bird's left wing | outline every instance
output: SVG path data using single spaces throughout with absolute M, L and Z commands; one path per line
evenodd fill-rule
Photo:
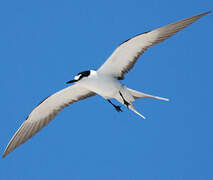
M 210 11 L 188 18 L 182 20 L 156 29 L 151 31 L 140 34 L 128 40 L 123 43 L 118 47 L 116 49 L 103 65 L 98 69 L 98 72 L 111 75 L 119 79 L 124 79 L 124 74 L 128 72 L 134 65 L 138 59 L 140 55 L 144 53 L 144 51 L 148 49 L 149 47 L 154 45 L 165 40 L 179 31 L 184 28 L 191 24 L 195 21 L 209 13 L 211 13 L 211 11 Z
M 50 96 L 43 101 L 31 112 L 27 118 L 22 124 L 21 126 L 14 135 L 8 144 L 4 152 L 3 157 L 4 157 L 11 152 L 18 146 L 26 141 L 39 131 L 46 125 L 63 109 L 73 103 L 91 96 L 96 95 L 92 92 L 87 90 L 81 87 L 77 84 L 73 85 L 68 87 Z

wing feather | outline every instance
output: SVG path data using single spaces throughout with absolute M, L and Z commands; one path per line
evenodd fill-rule
M 156 44 L 165 40 L 179 31 L 184 28 L 191 24 L 203 16 L 207 15 L 207 14 L 212 12 L 210 11 L 209 11 L 180 21 L 161 27 L 151 31 L 140 34 L 128 40 L 123 43 L 118 47 L 115 50 L 112 54 L 107 60 L 98 70 L 98 72 L 111 75 L 119 79 L 124 79 L 124 74 L 130 71 L 133 67 L 138 59 L 144 52 L 146 50 L 151 46 L 155 45 Z
M 4 157 L 11 152 L 21 144 L 22 144 L 30 138 L 39 131 L 45 126 L 63 109 L 73 103 L 77 101 L 82 100 L 88 97 L 95 95 L 94 93 L 83 88 L 78 86 L 78 84 L 74 84 L 76 85 L 70 86 L 50 96 L 43 101 L 33 110 L 14 135 L 11 139 L 6 148 L 4 152 L 3 157 Z

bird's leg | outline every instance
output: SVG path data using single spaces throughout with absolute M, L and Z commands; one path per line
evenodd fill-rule
M 124 98 L 121 92 L 119 90 L 119 93 L 124 102 L 124 103 L 127 107 L 131 104 L 127 102 Z
M 118 112 L 122 112 L 122 110 L 120 106 L 117 106 L 114 104 L 108 99 L 107 100 L 108 102 L 113 105 L 113 106 L 116 110 Z

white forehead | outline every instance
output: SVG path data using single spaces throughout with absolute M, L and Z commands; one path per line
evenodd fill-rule
M 80 73 L 78 76 L 77 74 L 74 78 L 74 80 L 79 80 L 79 79 L 81 75 Z
M 94 70 L 90 70 L 90 73 L 88 77 L 87 75 L 88 78 L 92 77 L 97 76 L 97 72 Z M 77 75 L 74 77 L 74 80 L 79 80 L 79 78 L 83 75 L 81 74 Z
M 98 73 L 94 70 L 90 70 L 90 76 L 89 74 L 90 77 L 98 75 L 96 74 Z

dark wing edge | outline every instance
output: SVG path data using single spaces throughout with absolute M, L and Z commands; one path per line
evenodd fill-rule
M 177 22 L 164 26 L 154 30 L 143 33 L 141 34 L 144 35 L 150 33 L 154 31 L 162 31 L 160 35 L 157 40 L 150 43 L 152 44 L 142 49 L 136 54 L 132 62 L 126 68 L 122 70 L 122 76 L 117 78 L 122 79 L 124 79 L 124 75 L 130 71 L 134 66 L 138 59 L 148 48 L 161 42 L 162 42 L 167 39 L 181 30 L 185 28 L 189 25 L 193 23 L 197 20 L 206 15 L 212 12 L 213 11 L 209 11 L 204 13 L 185 19 L 186 20 L 181 20 Z M 125 42 L 127 42 L 132 39 L 141 35 L 138 35 L 132 38 L 127 41 Z M 164 29 L 169 29 L 166 31 L 164 31 Z M 182 26 L 179 26 L 179 24 L 182 24 Z
M 128 47 L 130 43 L 138 38 L 142 38 L 143 36 L 146 45 L 136 52 L 135 53 L 134 57 L 130 57 L 133 59 L 130 59 L 128 64 L 121 69 L 120 68 L 120 73 L 116 74 L 114 74 L 114 77 L 120 80 L 124 80 L 124 75 L 130 71 L 133 67 L 137 61 L 140 56 L 150 47 L 163 41 L 167 39 L 178 32 L 194 22 L 200 18 L 212 12 L 213 11 L 209 11 L 204 13 L 187 18 L 165 26 L 163 26 L 159 28 L 139 34 L 125 41 L 118 46 L 112 54 L 102 66 L 98 69 L 100 72 L 104 72 L 105 70 L 104 68 L 110 64 L 113 60 L 113 56 L 117 56 L 115 54 L 119 53 L 120 49 L 124 51 L 124 49 L 128 51 Z M 110 69 L 109 67 L 106 68 Z M 154 37 L 153 39 L 151 38 Z M 107 61 L 112 61 L 110 62 Z
M 68 102 L 60 106 L 56 109 L 53 110 L 48 116 L 43 119 L 39 121 L 28 121 L 29 115 L 28 117 L 22 124 L 20 127 L 13 136 L 6 147 L 2 157 L 4 158 L 5 157 L 20 145 L 27 141 L 29 139 L 38 132 L 50 122 L 61 110 L 70 105 L 73 104 L 73 103 L 84 99 L 95 95 L 95 93 L 91 92 L 88 93 L 83 95 L 82 95 L 75 99 L 71 100 Z M 50 95 L 48 98 L 47 98 L 38 105 L 37 107 L 41 105 L 51 97 Z
M 152 44 L 142 49 L 137 53 L 132 61 L 126 68 L 122 70 L 122 74 L 121 77 L 117 77 L 117 78 L 122 80 L 124 79 L 124 75 L 130 71 L 134 66 L 138 59 L 148 48 L 161 42 L 162 42 L 167 39 L 173 35 L 174 35 L 181 30 L 185 28 L 189 25 L 193 23 L 197 20 L 206 15 L 212 12 L 213 11 L 209 11 L 204 13 L 185 19 L 181 20 L 177 22 L 164 26 L 151 31 L 146 32 L 135 36 L 127 41 L 126 42 L 126 43 L 132 39 L 141 35 L 145 35 L 154 31 L 158 31 L 161 33 L 159 37 L 154 41 L 150 43 Z M 166 31 L 164 31 L 164 29 L 169 29 Z M 179 24 L 182 24 L 182 26 L 179 26 Z M 161 31 L 163 32 L 160 32 Z

